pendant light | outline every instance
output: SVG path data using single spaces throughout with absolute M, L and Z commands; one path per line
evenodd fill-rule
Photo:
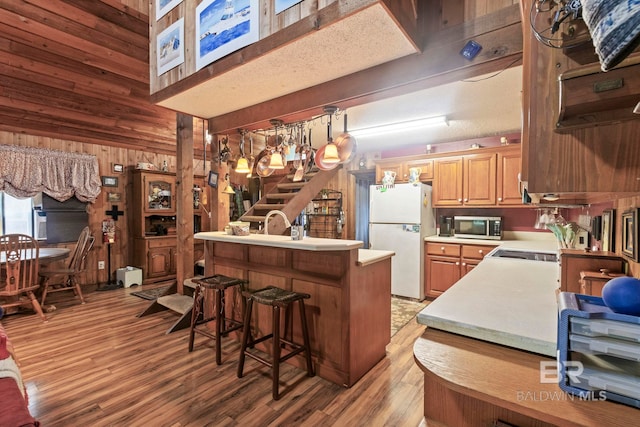
M 227 173 L 225 176 L 225 180 L 227 183 L 225 190 L 224 189 L 223 193 L 228 194 L 235 194 L 235 191 L 232 186 L 230 182 L 229 174 Z
M 284 164 L 282 154 L 278 151 L 276 150 L 275 152 L 271 154 L 270 162 L 269 164 L 269 168 L 274 169 L 284 169 Z
M 250 170 L 248 166 L 248 162 L 245 156 L 244 151 L 244 143 L 245 131 L 241 129 L 241 138 L 240 147 L 241 157 L 238 159 L 237 164 L 235 170 L 236 173 L 245 173 L 245 174 L 250 172 Z
M 281 125 L 283 123 L 281 120 L 273 119 L 269 122 L 275 127 L 275 138 L 276 140 L 275 151 L 271 154 L 269 166 L 270 169 L 279 170 L 284 169 L 285 166 L 282 155 L 279 148 L 280 145 L 278 141 L 278 125 Z
M 337 111 L 337 107 L 330 106 L 326 106 L 324 109 L 325 112 L 329 114 L 328 129 L 328 141 L 325 147 L 324 153 L 323 162 L 327 164 L 335 164 L 340 162 L 338 151 L 336 146 L 333 142 L 332 135 L 332 115 Z

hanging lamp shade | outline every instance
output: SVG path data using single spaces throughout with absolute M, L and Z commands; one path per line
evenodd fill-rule
M 229 184 L 228 183 L 223 193 L 228 194 L 235 194 L 235 189 L 234 191 L 233 187 Z
M 282 156 L 280 152 L 278 151 L 277 151 L 272 154 L 270 159 L 269 168 L 274 169 L 284 169 L 284 165 Z
M 248 162 L 246 158 L 245 157 L 241 157 L 237 162 L 236 169 L 235 167 L 235 172 L 240 173 L 249 173 L 250 171 L 249 167 L 248 166 Z
M 323 162 L 329 164 L 339 163 L 340 162 L 340 158 L 338 154 L 337 148 L 335 144 L 331 142 L 329 142 L 326 146 L 325 148 Z

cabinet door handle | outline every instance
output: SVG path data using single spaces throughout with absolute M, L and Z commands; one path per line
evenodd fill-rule
M 462 199 L 458 199 L 458 202 L 462 202 Z
M 443 253 L 445 251 L 445 247 L 441 247 L 440 249 Z
M 481 254 L 485 253 L 484 252 L 481 248 L 478 252 Z
M 466 266 L 467 265 L 464 261 L 462 264 L 462 266 Z
M 498 197 L 498 201 L 502 201 L 504 199 L 502 197 Z
M 464 201 L 467 202 L 468 200 L 468 198 L 465 198 Z
M 456 262 L 455 265 L 458 266 L 460 265 L 460 262 Z

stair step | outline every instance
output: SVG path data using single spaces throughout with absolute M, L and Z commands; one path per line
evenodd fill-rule
M 273 194 L 268 194 L 264 197 L 267 199 L 280 199 L 278 200 L 290 199 L 294 197 L 298 193 L 271 193 Z
M 280 210 L 286 206 L 286 204 L 284 203 L 257 203 L 252 206 L 254 210 Z
M 159 304 L 169 309 L 178 313 L 183 314 L 187 312 L 192 309 L 193 303 L 193 297 L 175 293 L 177 294 L 171 294 L 159 297 L 156 301 Z
M 308 180 L 312 178 L 317 174 L 317 171 L 313 171 L 311 172 L 305 173 L 302 178 L 302 180 Z M 291 180 L 294 178 L 295 174 L 287 174 L 287 178 Z
M 264 222 L 266 215 L 261 216 L 253 215 L 243 215 L 240 219 L 244 221 L 253 222 Z
M 305 186 L 306 182 L 294 182 L 290 183 L 278 183 L 277 186 L 278 189 L 288 189 L 292 190 L 295 189 L 299 189 Z

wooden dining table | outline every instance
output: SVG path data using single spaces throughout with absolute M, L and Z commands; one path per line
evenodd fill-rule
M 55 262 L 64 260 L 68 257 L 70 253 L 70 249 L 66 248 L 53 248 L 45 247 L 43 248 L 39 248 L 38 257 L 40 267 L 45 266 L 51 264 Z M 12 314 L 17 312 L 17 308 L 11 308 L 7 310 L 5 314 Z M 52 311 L 52 308 L 43 307 L 43 310 L 48 311 Z M 4 264 L 4 259 L 0 259 L 0 265 Z M 38 291 L 36 291 L 36 295 L 38 296 Z M 2 287 L 1 283 L 0 287 Z

